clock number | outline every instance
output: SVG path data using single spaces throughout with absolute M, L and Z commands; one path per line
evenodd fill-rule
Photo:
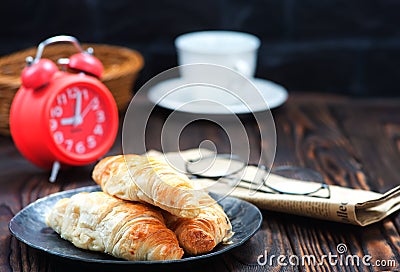
M 85 153 L 86 149 L 84 143 L 81 141 L 80 141 L 75 145 L 75 149 L 76 153 L 81 154 Z
M 58 127 L 58 124 L 56 120 L 54 119 L 50 119 L 50 129 L 51 131 L 55 131 Z
M 82 92 L 82 96 L 84 100 L 88 100 L 89 98 L 88 90 L 87 89 L 83 89 Z
M 65 93 L 61 93 L 63 94 L 59 94 L 57 97 L 57 104 L 60 105 L 66 105 L 67 103 L 67 97 Z
M 105 120 L 105 115 L 104 111 L 100 110 L 96 112 L 96 119 L 98 123 L 103 123 Z
M 92 109 L 94 110 L 98 110 L 100 102 L 98 97 L 94 97 L 91 101 L 92 105 Z
M 68 89 L 67 90 L 67 94 L 69 99 L 75 99 L 76 95 L 74 91 L 70 88 Z
M 71 139 L 67 139 L 65 140 L 66 148 L 69 152 L 70 151 L 72 150 L 73 144 L 73 140 Z
M 67 89 L 67 95 L 69 99 L 76 99 L 78 93 L 82 93 L 81 92 L 79 89 L 80 88 L 75 87 Z
M 52 108 L 51 111 L 51 117 L 54 118 L 61 117 L 63 114 L 63 108 L 59 106 L 56 106 Z
M 87 140 L 87 144 L 88 148 L 95 148 L 97 143 L 96 144 L 95 136 L 91 135 L 89 136 L 88 136 L 86 140 Z
M 56 144 L 60 144 L 64 142 L 64 136 L 62 132 L 60 131 L 56 131 L 53 136 L 54 140 Z
M 94 129 L 93 132 L 95 135 L 103 135 L 103 130 L 102 125 L 98 124 L 97 124 Z

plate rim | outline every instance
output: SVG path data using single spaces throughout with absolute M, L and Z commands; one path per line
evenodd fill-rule
M 175 78 L 170 78 L 159 82 L 155 84 L 148 88 L 147 93 L 147 97 L 152 103 L 156 105 L 167 109 L 174 110 L 181 112 L 196 114 L 213 114 L 218 115 L 241 114 L 246 114 L 264 111 L 273 109 L 278 107 L 284 104 L 287 100 L 289 95 L 287 89 L 281 85 L 270 80 L 255 77 L 249 80 L 255 85 L 260 84 L 267 84 L 271 85 L 274 89 L 279 90 L 282 97 L 279 101 L 271 104 L 267 100 L 267 107 L 259 108 L 255 110 L 250 110 L 249 107 L 245 107 L 244 106 L 245 110 L 238 110 L 234 106 L 231 113 L 227 112 L 203 112 L 193 111 L 174 106 L 174 101 L 166 103 L 162 101 L 158 103 L 159 96 L 155 99 L 154 93 L 158 86 L 165 84 L 170 81 L 183 81 L 184 79 L 180 77 Z M 261 88 L 256 87 L 264 99 L 265 97 Z
M 173 264 L 186 263 L 186 262 L 202 260 L 220 255 L 242 245 L 258 232 L 261 227 L 263 220 L 262 214 L 258 207 L 251 203 L 241 199 L 234 197 L 228 195 L 218 199 L 222 201 L 227 198 L 231 198 L 237 201 L 243 202 L 255 210 L 260 219 L 257 223 L 257 225 L 252 232 L 248 233 L 245 237 L 238 242 L 230 245 L 228 245 L 220 250 L 196 256 L 189 256 L 181 259 L 173 260 L 138 261 L 130 261 L 116 258 L 115 260 L 111 259 L 94 259 L 82 258 L 74 256 L 64 255 L 52 251 L 39 246 L 19 236 L 15 231 L 12 226 L 20 215 L 28 209 L 37 204 L 46 201 L 47 199 L 70 193 L 89 192 L 92 190 L 101 190 L 100 185 L 95 185 L 91 186 L 86 186 L 54 193 L 38 199 L 26 206 L 13 216 L 8 225 L 10 233 L 19 241 L 33 248 L 47 253 L 51 255 L 75 261 L 98 264 L 123 265 L 152 265 Z M 103 252 L 95 252 L 101 254 L 107 254 Z M 86 251 L 85 249 L 78 248 L 76 249 Z M 218 194 L 212 193 L 214 195 L 219 196 Z M 108 255 L 112 257 L 114 256 Z

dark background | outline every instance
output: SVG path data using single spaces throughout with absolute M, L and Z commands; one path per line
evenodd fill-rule
M 177 65 L 176 54 L 173 41 L 180 34 L 193 31 L 212 29 L 225 29 L 243 31 L 253 33 L 261 38 L 262 44 L 259 53 L 257 76 L 275 81 L 287 87 L 290 92 L 303 91 L 330 93 L 340 93 L 355 96 L 398 96 L 398 81 L 400 77 L 400 1 L 396 0 L 240 0 L 204 0 L 200 1 L 178 0 L 67 0 L 2 0 L 0 4 L 0 56 L 35 45 L 52 35 L 67 34 L 75 36 L 82 42 L 94 42 L 121 45 L 136 49 L 145 56 L 145 65 L 138 82 L 137 87 L 159 72 Z

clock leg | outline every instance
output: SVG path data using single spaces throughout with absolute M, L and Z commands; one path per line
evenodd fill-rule
M 53 183 L 54 181 L 55 183 L 56 178 L 60 168 L 60 163 L 57 161 L 56 160 L 53 164 L 50 177 L 49 176 L 49 181 Z

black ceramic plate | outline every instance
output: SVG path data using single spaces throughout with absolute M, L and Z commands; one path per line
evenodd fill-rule
M 67 241 L 62 238 L 45 224 L 45 216 L 59 199 L 69 197 L 80 192 L 91 192 L 100 190 L 99 186 L 90 186 L 58 193 L 42 198 L 29 205 L 19 212 L 9 223 L 9 229 L 14 236 L 21 241 L 30 246 L 54 255 L 74 260 L 93 263 L 116 264 L 158 264 L 179 263 L 208 258 L 223 253 L 240 245 L 253 236 L 260 227 L 262 222 L 262 216 L 258 208 L 248 202 L 231 197 L 224 198 L 219 202 L 230 219 L 235 234 L 231 239 L 231 244 L 219 244 L 212 252 L 197 256 L 184 256 L 181 260 L 158 261 L 128 261 L 114 258 L 106 254 L 84 250 L 77 248 Z

